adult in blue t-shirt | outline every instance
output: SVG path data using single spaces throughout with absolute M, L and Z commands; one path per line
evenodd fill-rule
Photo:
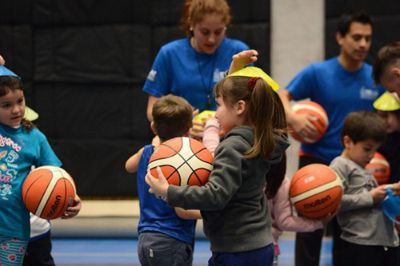
M 319 141 L 311 144 L 302 143 L 300 153 L 299 168 L 312 163 L 329 164 L 332 159 L 339 155 L 343 149 L 340 138 L 344 119 L 350 112 L 364 110 L 374 111 L 372 103 L 385 89 L 376 87 L 372 78 L 372 67 L 364 61 L 370 48 L 372 33 L 372 21 L 368 15 L 361 12 L 351 14 L 345 14 L 340 18 L 336 34 L 336 40 L 340 47 L 340 52 L 338 56 L 319 63 L 311 64 L 298 73 L 286 88 L 279 92 L 286 111 L 288 124 L 301 136 L 309 136 L 316 133 L 315 128 L 312 123 L 312 116 L 303 114 L 296 114 L 291 110 L 290 100 L 296 101 L 307 98 L 320 104 L 327 112 L 329 123 L 327 131 Z M 322 229 L 311 233 L 296 233 L 296 244 L 295 265 L 319 266 L 320 249 L 322 238 Z M 334 265 L 340 266 L 340 240 L 339 236 L 340 230 L 335 229 L 335 221 L 332 221 L 334 239 L 333 254 Z
M 231 19 L 229 7 L 225 0 L 217 0 L 213 1 L 209 1 L 206 6 L 200 1 L 186 1 L 184 5 L 186 8 L 182 16 L 182 27 L 185 31 L 188 37 L 170 42 L 163 46 L 158 53 L 146 80 L 143 90 L 149 95 L 147 110 L 148 121 L 152 121 L 151 111 L 155 101 L 160 97 L 169 94 L 173 94 L 185 98 L 194 108 L 200 111 L 207 110 L 216 110 L 216 104 L 212 92 L 215 83 L 222 79 L 225 73 L 229 68 L 233 55 L 241 51 L 249 49 L 247 45 L 240 41 L 227 38 L 225 34 Z

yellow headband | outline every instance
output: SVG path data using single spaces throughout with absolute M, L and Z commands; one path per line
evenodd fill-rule
M 246 67 L 237 71 L 233 73 L 228 75 L 227 77 L 237 76 L 250 77 L 259 77 L 263 79 L 274 91 L 278 91 L 280 87 L 279 88 L 279 84 L 275 81 L 267 74 L 261 69 L 257 67 L 255 67 L 249 66 L 251 67 Z

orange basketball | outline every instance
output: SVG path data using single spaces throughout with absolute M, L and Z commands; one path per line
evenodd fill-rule
M 328 117 L 325 111 L 322 106 L 315 102 L 308 100 L 304 100 L 298 102 L 292 106 L 292 110 L 297 114 L 306 114 L 314 116 L 315 120 L 312 122 L 318 132 L 316 136 L 309 137 L 305 137 L 301 136 L 292 130 L 291 131 L 291 135 L 297 140 L 304 143 L 313 143 L 319 141 L 325 133 L 328 127 L 329 123 Z
M 341 179 L 334 170 L 327 166 L 322 164 L 310 164 L 298 170 L 292 178 L 289 193 L 292 204 L 294 205 L 299 214 L 305 217 L 316 219 L 320 219 L 331 213 L 335 212 L 339 205 L 343 194 L 343 188 Z
M 71 205 L 76 195 L 76 191 L 74 182 L 70 175 L 63 169 L 55 166 L 42 166 L 32 170 L 28 175 L 25 180 L 22 187 L 22 194 L 23 200 L 28 210 L 35 215 L 45 219 L 55 219 L 61 217 L 67 208 L 67 207 Z
M 162 143 L 151 156 L 148 168 L 153 176 L 158 177 L 156 167 L 159 166 L 169 183 L 177 186 L 186 185 L 194 185 L 203 186 L 208 180 L 209 174 L 213 168 L 212 164 L 213 156 L 203 144 L 197 140 L 186 137 L 178 137 Z
M 377 152 L 376 152 L 371 160 L 369 164 L 366 165 L 366 168 L 370 174 L 371 173 L 374 176 L 377 181 L 379 185 L 386 184 L 389 182 L 390 176 L 391 174 L 390 167 L 389 163 L 383 155 Z

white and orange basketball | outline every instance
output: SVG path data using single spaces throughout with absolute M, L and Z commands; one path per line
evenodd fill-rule
M 151 157 L 148 168 L 154 177 L 158 177 L 156 167 L 159 166 L 169 183 L 177 186 L 188 185 L 194 185 L 203 186 L 208 180 L 209 175 L 214 166 L 212 164 L 213 160 L 213 156 L 202 143 L 194 139 L 186 137 L 178 137 L 162 143 L 154 152 Z
M 305 217 L 315 219 L 320 219 L 326 217 L 327 215 L 335 212 L 339 206 L 343 193 L 343 186 L 340 178 L 332 168 L 322 164 L 310 164 L 298 170 L 292 178 L 289 193 L 291 201 L 298 213 Z
M 315 102 L 310 100 L 303 100 L 294 104 L 292 107 L 293 112 L 297 114 L 306 114 L 311 115 L 316 118 L 312 122 L 315 127 L 317 131 L 317 135 L 311 137 L 309 136 L 301 136 L 292 130 L 290 131 L 292 136 L 297 140 L 304 143 L 313 143 L 319 141 L 325 133 L 329 125 L 328 117 L 326 112 L 322 106 Z
M 76 192 L 75 184 L 71 176 L 62 168 L 54 166 L 42 166 L 32 170 L 28 175 L 25 180 L 22 187 L 22 194 L 23 200 L 28 210 L 35 215 L 45 219 L 55 219 L 61 217 L 67 208 L 72 205 Z
M 372 174 L 375 178 L 379 185 L 386 184 L 388 183 L 390 178 L 391 172 L 389 163 L 383 155 L 377 152 L 376 152 L 371 160 L 366 166 L 367 171 Z

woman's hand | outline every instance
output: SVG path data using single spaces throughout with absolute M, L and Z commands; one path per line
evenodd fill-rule
M 149 192 L 155 194 L 156 197 L 165 200 L 167 200 L 167 193 L 169 185 L 169 184 L 162 172 L 160 167 L 157 167 L 156 169 L 158 176 L 158 178 L 153 177 L 150 172 L 149 170 L 145 178 L 146 183 L 150 186 Z

